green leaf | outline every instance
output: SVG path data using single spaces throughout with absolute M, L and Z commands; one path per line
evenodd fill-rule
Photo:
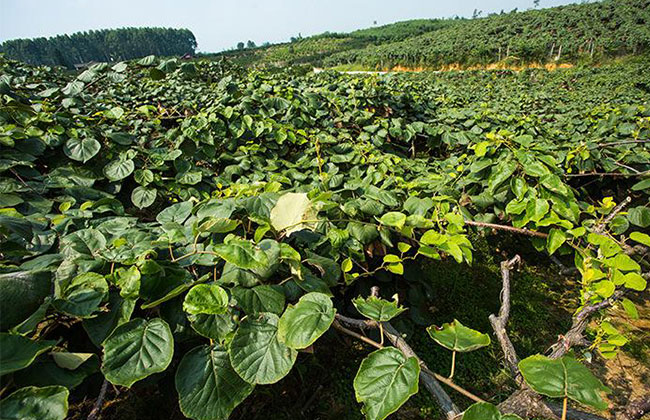
M 84 137 L 86 138 L 70 138 L 65 144 L 63 150 L 66 155 L 71 159 L 85 163 L 97 154 L 101 147 L 100 143 L 93 138 Z
M 29 318 L 39 307 L 46 297 L 50 295 L 52 283 L 50 272 L 24 271 L 15 271 L 6 273 L 0 274 L 0 315 L 0 330 L 4 331 L 17 325 Z
M 352 258 L 346 258 L 341 264 L 341 270 L 343 273 L 347 273 L 351 271 L 353 267 L 353 263 L 351 259 Z
M 566 240 L 566 234 L 562 230 L 556 229 L 551 229 L 549 235 L 547 239 L 546 248 L 551 256 L 556 250 L 562 246 Z
M 240 222 L 236 220 L 227 219 L 223 218 L 215 218 L 211 217 L 204 220 L 198 227 L 199 232 L 222 233 L 227 233 L 232 231 L 236 229 Z
M 92 272 L 88 272 L 75 277 L 66 285 L 62 289 L 60 298 L 54 300 L 53 304 L 56 309 L 69 315 L 80 317 L 89 317 L 97 310 L 106 297 L 108 292 L 108 284 L 104 276 Z
M 636 307 L 634 303 L 628 299 L 626 298 L 621 301 L 622 305 L 626 312 L 629 317 L 633 319 L 639 319 L 639 315 Z
M 646 246 L 650 247 L 650 235 L 644 233 L 638 232 L 632 232 L 630 235 L 630 239 L 631 239 Z
M 275 205 L 271 210 L 270 216 L 271 224 L 276 231 L 283 232 L 288 236 L 292 233 L 305 229 L 313 229 L 315 225 L 314 222 L 317 216 L 317 211 L 313 206 L 306 193 L 286 193 L 280 197 Z
M 399 230 L 403 228 L 406 222 L 406 215 L 400 212 L 388 212 L 381 217 L 380 220 L 381 223 L 386 226 L 395 227 Z
M 165 370 L 171 362 L 173 353 L 173 336 L 167 323 L 158 317 L 147 321 L 139 318 L 117 327 L 109 337 L 103 342 L 104 352 L 104 360 L 102 368 L 102 372 L 112 384 L 129 387 L 134 383 L 154 373 L 161 372 Z
M 22 369 L 30 365 L 36 357 L 56 345 L 57 341 L 36 341 L 23 336 L 6 333 L 0 333 L 0 376 Z
M 278 333 L 279 339 L 289 347 L 295 349 L 303 349 L 314 343 L 324 332 L 328 330 L 334 319 L 336 311 L 333 307 L 332 299 L 323 293 L 315 292 L 311 292 L 301 297 L 296 305 L 289 305 L 280 319 L 278 326 Z
M 352 301 L 357 310 L 365 317 L 380 322 L 385 322 L 397 316 L 407 309 L 398 305 L 397 299 L 390 301 L 373 296 L 370 296 L 366 299 L 359 297 Z
M 94 353 L 81 353 L 59 352 L 52 352 L 51 355 L 54 361 L 59 367 L 70 370 L 74 370 L 83 364 L 95 355 Z
M 442 346 L 450 350 L 458 352 L 467 352 L 472 351 L 490 344 L 490 339 L 488 335 L 464 326 L 456 319 L 451 323 L 446 323 L 441 327 L 431 326 L 426 329 L 432 339 Z
M 190 215 L 194 204 L 190 201 L 184 201 L 186 202 L 177 203 L 170 206 L 161 211 L 156 217 L 156 222 L 157 220 L 160 224 L 169 223 L 177 223 L 182 224 Z
M 253 390 L 254 386 L 242 380 L 233 369 L 227 352 L 223 347 L 216 345 L 212 346 L 199 346 L 189 351 L 183 358 L 178 367 L 175 378 L 175 383 L 181 410 L 184 415 L 195 420 L 227 420 L 234 408 L 242 402 Z
M 230 360 L 233 368 L 242 379 L 251 384 L 271 384 L 278 381 L 288 374 L 295 362 L 297 355 L 297 351 L 290 348 L 278 340 L 278 316 L 270 313 L 262 313 L 245 319 L 241 324 L 230 343 L 229 350 Z
M 112 161 L 104 167 L 103 172 L 108 179 L 112 181 L 116 181 L 121 180 L 127 177 L 134 171 L 135 166 L 133 160 L 129 159 L 124 160 L 120 159 Z
M 104 112 L 104 116 L 107 118 L 116 120 L 120 118 L 124 115 L 125 111 L 120 107 L 114 107 L 109 110 L 105 111 Z
M 238 304 L 246 314 L 251 315 L 263 312 L 268 312 L 280 315 L 285 307 L 285 297 L 283 293 L 268 285 L 260 285 L 252 288 L 236 287 L 232 289 L 232 293 Z
M 633 225 L 638 226 L 642 228 L 646 228 L 650 226 L 650 208 L 639 206 L 634 208 L 630 209 L 627 216 L 629 220 Z
M 628 273 L 623 277 L 625 286 L 630 289 L 641 291 L 645 290 L 646 286 L 647 286 L 647 282 L 640 274 L 636 273 Z
M 131 196 L 131 200 L 135 206 L 141 209 L 151 206 L 154 202 L 156 198 L 157 192 L 156 188 L 149 188 L 141 186 L 137 186 L 132 192 Z
M 462 420 L 522 420 L 519 416 L 512 414 L 508 414 L 502 415 L 496 406 L 486 402 L 481 402 L 471 405 L 463 414 Z
M 225 313 L 227 311 L 229 299 L 225 290 L 216 284 L 198 284 L 190 289 L 185 298 L 183 304 L 183 310 L 188 313 L 195 315 L 200 314 L 216 315 Z
M 249 241 L 235 237 L 230 239 L 227 243 L 216 245 L 213 247 L 212 251 L 228 262 L 240 268 L 247 269 L 260 269 L 265 268 L 268 264 L 268 257 L 264 251 Z
M 600 393 L 609 391 L 587 368 L 572 358 L 567 356 L 557 359 L 551 359 L 542 355 L 534 355 L 523 360 L 518 364 L 526 383 L 536 392 L 554 398 L 562 398 L 567 397 L 573 400 L 599 410 L 605 410 L 608 406 L 602 398 Z
M 370 354 L 362 361 L 354 380 L 354 388 L 357 401 L 363 404 L 362 412 L 368 420 L 380 420 L 384 419 L 401 407 L 410 397 L 418 392 L 418 384 L 420 369 L 419 363 L 415 357 L 406 358 L 400 351 L 392 347 L 386 347 Z
M 50 386 L 41 388 L 35 387 L 27 387 L 19 389 L 11 394 L 0 402 L 0 418 L 4 420 L 62 420 L 66 418 L 68 410 L 68 398 L 69 392 L 65 387 L 59 386 Z
M 632 186 L 631 189 L 635 191 L 647 190 L 650 189 L 650 178 L 647 178 L 640 181 Z

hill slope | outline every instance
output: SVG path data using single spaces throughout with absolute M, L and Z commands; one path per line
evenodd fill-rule
M 325 34 L 299 40 L 295 42 L 250 50 L 222 53 L 242 63 L 263 66 L 305 64 L 321 66 L 353 65 L 368 68 L 391 68 L 395 66 L 437 68 L 452 64 L 467 66 L 505 61 L 525 63 L 564 62 L 574 62 L 586 59 L 596 61 L 617 56 L 644 53 L 650 48 L 650 0 L 607 0 L 602 2 L 498 14 L 476 19 L 414 20 L 343 34 Z

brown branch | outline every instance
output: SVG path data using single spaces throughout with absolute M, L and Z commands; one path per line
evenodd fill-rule
M 622 412 L 618 413 L 615 420 L 635 420 L 641 418 L 645 414 L 650 412 L 650 395 L 647 395 L 631 401 L 624 408 Z
M 564 174 L 564 177 L 588 177 L 592 176 L 596 177 L 600 176 L 601 177 L 636 177 L 644 175 L 650 173 L 650 171 L 643 172 L 629 174 L 616 172 L 611 172 L 599 173 L 595 172 L 591 173 L 571 174 Z
M 515 349 L 507 333 L 506 328 L 510 312 L 510 270 L 521 262 L 521 256 L 517 255 L 509 261 L 503 261 L 501 264 L 502 286 L 500 299 L 501 305 L 498 317 L 491 313 L 489 320 L 503 352 L 506 366 L 508 367 L 516 381 L 520 385 L 524 384 L 518 366 L 519 360 Z
M 585 340 L 583 334 L 589 322 L 591 315 L 599 311 L 610 307 L 624 295 L 624 291 L 618 290 L 612 296 L 598 303 L 584 307 L 574 316 L 572 326 L 564 335 L 560 336 L 557 342 L 550 347 L 552 351 L 549 357 L 555 359 L 562 357 L 575 345 L 584 344 Z
M 599 234 L 603 232 L 603 231 L 611 220 L 627 206 L 633 199 L 629 196 L 628 196 L 614 208 L 606 218 L 594 228 L 594 232 Z
M 108 386 L 108 382 L 105 378 L 101 387 L 99 395 L 90 413 L 87 418 L 87 420 L 95 420 L 101 412 L 103 401 L 105 397 L 107 390 Z
M 383 345 L 374 341 L 369 338 L 343 327 L 337 320 L 334 320 L 332 326 L 336 329 L 346 334 L 358 339 L 379 349 L 385 348 Z
M 529 230 L 524 228 L 518 228 L 510 226 L 490 223 L 473 221 L 469 220 L 465 220 L 465 224 L 478 227 L 491 228 L 491 229 L 507 231 L 528 236 L 543 238 L 547 238 L 548 234 L 540 232 L 534 231 Z
M 638 144 L 649 143 L 650 141 L 650 140 L 628 140 L 626 141 L 622 141 L 606 143 L 602 143 L 598 144 L 598 147 L 606 147 L 618 145 L 631 144 Z

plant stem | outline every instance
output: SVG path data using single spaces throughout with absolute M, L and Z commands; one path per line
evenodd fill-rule
M 563 402 L 563 408 L 561 420 L 566 420 L 567 409 L 567 405 L 568 399 L 565 395 Z
M 449 379 L 452 379 L 454 375 L 455 369 L 455 363 L 456 355 L 456 351 L 453 351 L 452 354 L 452 361 L 451 370 L 450 374 Z
M 383 327 L 381 322 L 379 322 L 378 325 L 379 325 L 380 339 L 380 344 L 382 345 L 384 344 L 384 340 Z

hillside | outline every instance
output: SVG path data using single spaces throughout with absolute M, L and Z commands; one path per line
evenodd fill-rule
M 414 20 L 342 34 L 324 34 L 264 48 L 222 53 L 240 64 L 262 66 L 280 66 L 302 64 L 331 67 L 343 65 L 374 69 L 385 69 L 397 66 L 435 69 L 450 65 L 470 66 L 504 62 L 516 63 L 575 62 L 583 60 L 596 61 L 621 56 L 646 52 L 650 46 L 650 0 L 608 0 L 602 2 L 497 14 L 475 19 Z

